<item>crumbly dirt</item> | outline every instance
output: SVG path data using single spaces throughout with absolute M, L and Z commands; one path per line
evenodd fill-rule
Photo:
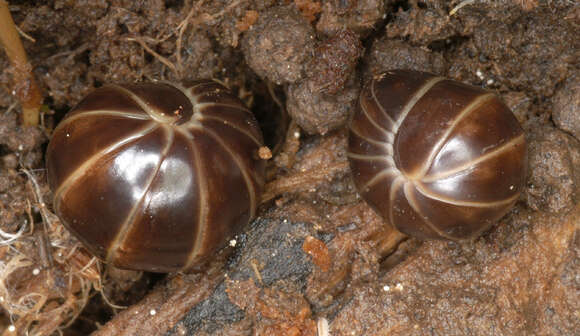
M 528 206 L 533 209 L 557 214 L 571 211 L 578 202 L 578 190 L 580 190 L 580 142 L 571 136 L 555 128 L 547 127 L 537 129 L 529 134 L 528 153 L 529 165 L 531 170 L 526 192 Z
M 576 77 L 572 77 L 566 80 L 566 81 L 556 93 L 553 98 L 553 108 L 552 117 L 554 122 L 558 128 L 571 134 L 577 139 L 580 139 L 580 115 L 578 112 L 580 109 L 580 81 Z
M 310 134 L 325 134 L 331 131 L 345 126 L 353 112 L 360 91 L 358 78 L 355 71 L 355 67 L 362 53 L 362 45 L 356 34 L 348 30 L 343 30 L 330 38 L 320 43 L 316 49 L 312 60 L 308 66 L 308 75 L 304 80 L 288 85 L 286 107 L 289 115 L 304 131 Z
M 247 63 L 260 77 L 265 78 L 277 84 L 293 83 L 304 77 L 306 71 L 306 67 L 310 60 L 314 51 L 314 30 L 308 21 L 294 6 L 284 7 L 278 6 L 263 12 L 258 18 L 257 22 L 246 32 L 242 41 L 242 48 Z
M 403 0 L 264 0 L 143 0 L 55 1 L 10 1 L 10 8 L 44 97 L 39 128 L 22 128 L 19 121 L 20 107 L 13 95 L 12 71 L 4 53 L 0 53 L 0 304 L 0 334 L 5 335 L 136 335 L 580 335 L 580 63 L 580 5 L 571 0 L 433 1 Z M 51 132 L 68 110 L 93 89 L 106 83 L 163 80 L 172 81 L 213 77 L 231 87 L 255 113 L 263 126 L 267 145 L 273 150 L 263 202 L 257 217 L 237 239 L 236 247 L 223 250 L 214 260 L 191 274 L 159 275 L 111 269 L 90 256 L 51 213 L 51 194 L 45 180 L 44 151 Z M 428 71 L 494 91 L 508 104 L 524 128 L 528 142 L 528 183 L 515 208 L 480 238 L 462 243 L 405 239 L 393 250 L 387 242 L 399 239 L 359 197 L 351 179 L 346 156 L 346 126 L 362 84 L 373 75 L 395 67 Z

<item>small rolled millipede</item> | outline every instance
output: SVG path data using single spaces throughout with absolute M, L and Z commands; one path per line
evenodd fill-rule
M 515 117 L 496 95 L 482 89 L 422 72 L 397 70 L 384 73 L 371 80 L 361 93 L 358 109 L 350 126 L 348 156 L 356 185 L 365 200 L 389 223 L 403 233 L 423 239 L 438 239 L 461 240 L 475 237 L 488 228 L 512 207 L 524 186 L 527 166 L 526 147 L 523 131 Z
M 47 167 L 49 184 L 54 194 L 54 209 L 66 227 L 94 254 L 103 260 L 122 268 L 160 272 L 183 270 L 196 266 L 221 247 L 254 216 L 263 186 L 265 163 L 257 155 L 263 143 L 261 132 L 251 111 L 222 85 L 208 79 L 179 84 L 151 83 L 104 86 L 91 93 L 67 114 L 55 130 L 47 150 Z

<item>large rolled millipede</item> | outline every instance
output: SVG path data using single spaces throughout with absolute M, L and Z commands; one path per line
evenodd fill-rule
M 158 272 L 167 272 L 192 268 L 221 247 L 254 216 L 264 182 L 264 161 L 258 158 L 258 150 L 263 144 L 261 132 L 253 115 L 236 96 L 215 81 L 203 80 L 179 84 L 167 83 L 148 83 L 104 86 L 91 93 L 67 114 L 55 130 L 47 150 L 47 167 L 49 184 L 54 194 L 54 209 L 66 227 L 96 256 L 119 267 Z

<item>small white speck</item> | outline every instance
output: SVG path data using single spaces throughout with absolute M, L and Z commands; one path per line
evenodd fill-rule
M 477 77 L 480 77 L 478 78 L 483 79 L 483 75 L 482 71 L 478 69 L 476 72 Z
M 16 329 L 14 325 L 10 325 L 8 328 L 9 333 L 10 332 L 14 332 Z
M 35 276 L 37 275 L 41 272 L 40 271 L 38 268 L 34 268 L 32 272 L 34 276 L 35 274 Z
M 294 132 L 293 136 L 295 136 L 293 137 L 297 139 L 300 138 L 300 132 L 296 131 L 297 132 Z
M 490 85 L 494 83 L 494 80 L 492 79 L 488 79 L 486 83 L 488 84 L 486 85 Z
M 386 285 L 382 287 L 384 288 L 382 289 L 386 292 L 389 292 L 391 288 L 389 287 L 391 286 Z
M 289 220 L 285 219 L 283 221 L 284 224 L 288 223 L 288 221 Z
M 19 145 L 18 148 L 19 151 L 22 151 L 23 150 L 23 146 L 21 145 Z
M 149 315 L 153 315 L 151 316 L 156 315 L 156 310 L 155 309 L 151 309 L 149 313 L 151 314 Z
M 66 136 L 67 138 L 70 137 L 70 133 L 66 133 Z
M 4 302 L 5 301 L 4 297 L 0 297 L 0 302 Z
M 235 247 L 237 243 L 236 239 L 232 239 L 229 241 L 229 245 L 232 247 Z
M 397 283 L 395 287 L 396 290 L 401 291 L 403 290 L 403 285 L 401 283 Z
M 16 95 L 16 91 L 14 90 L 10 93 L 12 93 L 12 95 Z
M 133 313 L 136 315 L 140 314 L 139 313 L 139 311 L 138 310 Z
M 510 185 L 509 189 L 512 190 L 514 189 L 514 185 Z

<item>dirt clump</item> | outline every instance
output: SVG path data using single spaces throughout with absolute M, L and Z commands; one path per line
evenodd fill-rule
M 578 113 L 580 110 L 580 81 L 575 77 L 573 77 L 568 79 L 552 98 L 553 104 L 553 110 L 552 114 L 554 122 L 557 127 L 573 135 L 578 140 L 580 140 L 580 113 Z
M 319 44 L 308 67 L 308 76 L 303 80 L 289 85 L 287 91 L 287 100 L 286 105 L 288 113 L 297 124 L 305 131 L 310 134 L 325 134 L 344 125 L 352 114 L 360 89 L 359 81 L 355 71 L 355 66 L 362 53 L 362 46 L 357 36 L 353 32 L 345 30 Z
M 374 42 L 366 61 L 367 62 L 368 70 L 371 74 L 376 75 L 391 69 L 405 69 L 428 72 L 436 74 L 442 74 L 446 72 L 448 66 L 446 60 L 440 53 L 432 51 L 427 48 L 415 47 L 396 39 L 383 38 Z
M 578 193 L 580 189 L 580 142 L 569 135 L 557 129 L 545 127 L 535 130 L 530 136 L 528 148 L 529 165 L 530 169 L 527 186 L 527 204 L 533 209 L 553 213 L 565 213 L 571 211 L 578 202 Z
M 329 36 L 334 35 L 344 29 L 350 30 L 362 35 L 366 35 L 370 33 L 375 25 L 384 18 L 386 8 L 385 1 L 375 0 L 349 1 L 325 1 L 323 6 L 319 21 L 316 25 L 317 30 L 322 33 Z
M 242 42 L 242 49 L 248 64 L 260 77 L 265 78 L 279 85 L 283 83 L 293 83 L 304 77 L 306 66 L 314 51 L 314 32 L 308 21 L 294 7 L 276 7 L 262 13 L 255 24 L 247 31 Z

